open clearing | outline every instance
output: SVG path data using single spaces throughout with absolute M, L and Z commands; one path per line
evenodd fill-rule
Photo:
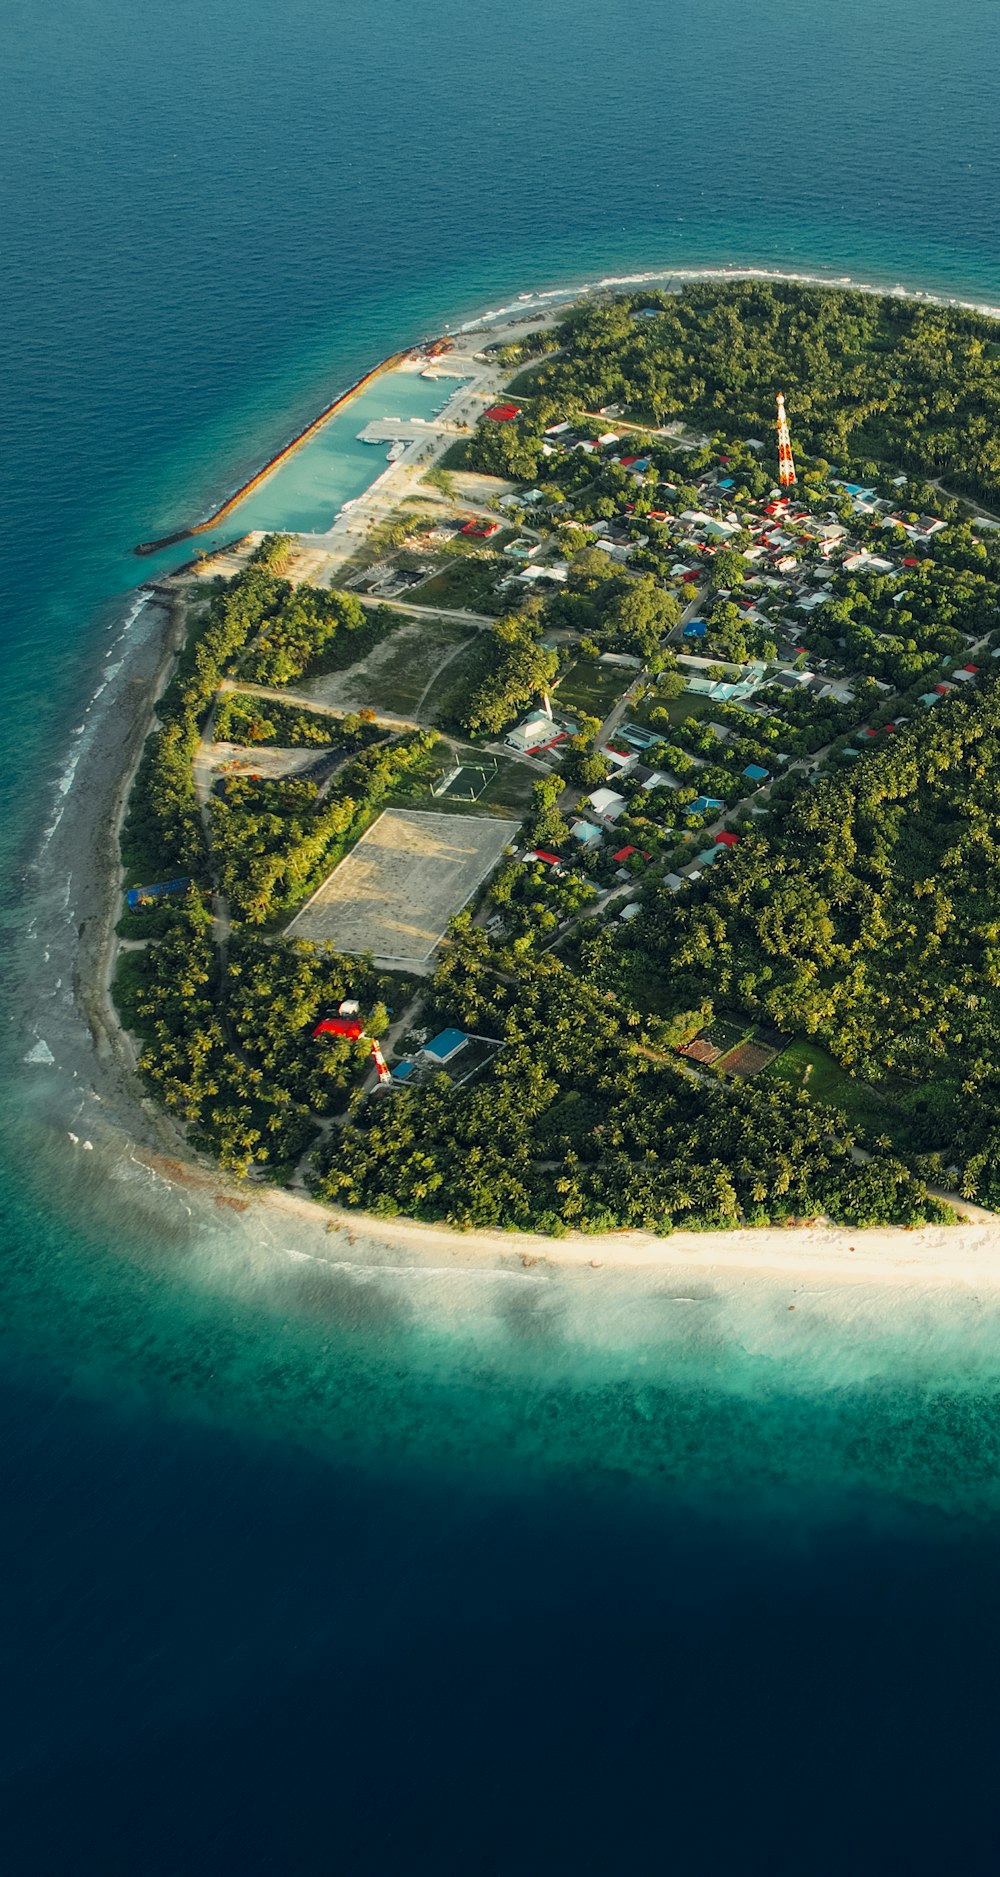
M 448 924 L 493 868 L 514 833 L 510 822 L 491 817 L 406 810 L 386 810 L 290 923 L 288 936 L 327 943 L 343 953 L 371 952 L 378 964 L 419 972 L 427 968 Z
M 446 656 L 476 632 L 474 626 L 444 620 L 422 619 L 418 622 L 402 619 L 399 627 L 372 649 L 364 659 L 344 670 L 307 679 L 299 685 L 299 690 L 328 707 L 348 711 L 366 707 L 410 719 L 427 685 Z

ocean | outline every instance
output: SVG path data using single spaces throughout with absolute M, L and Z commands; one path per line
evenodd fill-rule
M 533 295 L 650 273 L 751 266 L 1000 304 L 996 225 L 1000 162 L 993 95 L 1000 22 L 991 0 L 907 0 L 644 6 L 560 0 L 477 17 L 453 0 L 179 4 L 156 12 L 111 0 L 7 8 L 0 85 L 3 761 L 0 765 L 0 1448 L 4 1474 L 0 1848 L 15 1873 L 333 1872 L 369 1877 L 549 1877 L 549 1873 L 994 1871 L 1000 1537 L 1000 1316 L 992 1293 L 635 1270 L 435 1259 L 230 1197 L 139 1151 L 156 1122 L 129 1103 L 75 1001 L 74 966 L 93 914 L 92 864 L 136 701 L 158 658 L 158 616 L 131 546 L 205 515 L 328 400 L 398 346 Z M 320 524 L 369 477 L 355 412 L 263 489 L 239 522 Z

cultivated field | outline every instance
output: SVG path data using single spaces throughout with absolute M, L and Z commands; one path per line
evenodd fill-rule
M 325 943 L 346 954 L 370 951 L 378 963 L 398 969 L 418 971 L 425 969 L 450 920 L 492 869 L 513 834 L 511 822 L 482 815 L 389 809 L 383 813 L 290 924 L 289 936 Z

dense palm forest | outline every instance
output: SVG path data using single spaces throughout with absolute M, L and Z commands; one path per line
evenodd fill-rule
M 693 282 L 678 296 L 628 298 L 573 310 L 557 330 L 563 355 L 532 373 L 532 385 L 559 405 L 595 410 L 614 401 L 659 424 L 678 418 L 732 436 L 772 437 L 775 388 L 783 389 L 794 414 L 796 440 L 810 453 L 835 461 L 892 463 L 912 472 L 943 478 L 988 502 L 1000 503 L 1000 336 L 995 322 L 970 310 L 919 303 L 912 299 L 760 281 Z M 635 317 L 638 310 L 659 307 L 656 317 Z

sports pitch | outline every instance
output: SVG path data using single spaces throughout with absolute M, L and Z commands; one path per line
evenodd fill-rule
M 509 819 L 408 810 L 386 810 L 295 917 L 287 929 L 289 936 L 329 944 L 343 953 L 371 952 L 377 963 L 416 972 L 427 968 L 448 924 L 490 872 L 515 831 Z

